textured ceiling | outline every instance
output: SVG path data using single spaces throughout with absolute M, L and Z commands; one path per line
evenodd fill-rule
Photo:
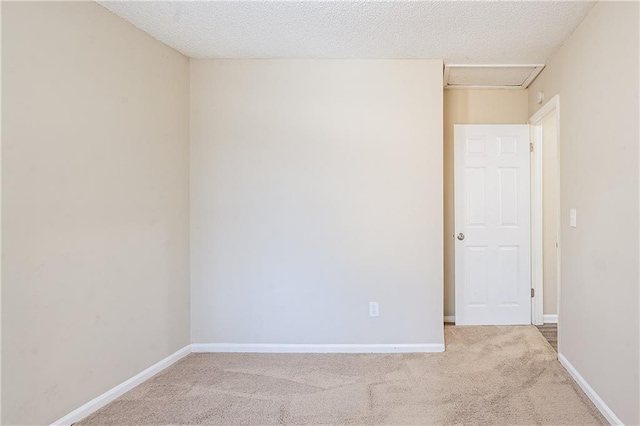
M 269 1 L 185 1 L 177 2 L 155 1 L 98 1 L 101 5 L 168 45 L 193 58 L 436 58 L 459 64 L 531 64 L 544 63 L 588 13 L 594 2 L 533 1 L 529 2 L 430 1 L 426 2 L 334 1 L 306 1 L 293 2 Z

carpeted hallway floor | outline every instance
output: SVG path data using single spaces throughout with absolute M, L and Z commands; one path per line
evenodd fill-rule
M 85 425 L 110 424 L 214 424 L 237 425 L 304 424 L 410 424 L 603 425 L 607 423 L 556 359 L 556 353 L 534 326 L 509 326 L 467 327 L 445 326 L 446 353 L 435 354 L 192 354 L 79 423 Z
M 542 325 L 536 326 L 545 339 L 546 339 L 557 353 L 558 347 L 558 331 L 556 323 L 548 323 Z

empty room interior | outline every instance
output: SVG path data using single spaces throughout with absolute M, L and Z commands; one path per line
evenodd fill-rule
M 95 1 L 1 1 L 1 423 L 8 425 L 177 425 L 364 424 L 640 425 L 640 3 L 633 1 Z

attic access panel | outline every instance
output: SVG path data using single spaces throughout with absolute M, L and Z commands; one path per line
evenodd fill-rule
M 445 64 L 443 82 L 445 88 L 492 88 L 515 89 L 526 89 L 543 69 L 545 65 L 516 65 L 512 64 L 506 65 L 467 65 Z

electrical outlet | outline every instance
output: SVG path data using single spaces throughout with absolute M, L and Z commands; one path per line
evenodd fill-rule
M 369 316 L 372 317 L 379 317 L 379 306 L 378 302 L 370 302 L 369 305 Z

